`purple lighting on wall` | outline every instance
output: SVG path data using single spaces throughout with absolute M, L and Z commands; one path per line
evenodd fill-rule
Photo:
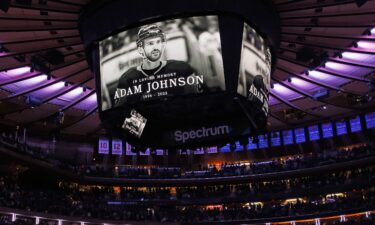
M 13 76 L 20 75 L 26 73 L 30 71 L 30 67 L 26 66 L 25 67 L 15 68 L 17 69 L 8 70 L 6 73 L 9 75 Z

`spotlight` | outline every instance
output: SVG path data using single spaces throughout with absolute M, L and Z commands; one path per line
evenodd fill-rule
M 309 71 L 307 70 L 304 72 L 307 77 L 309 75 Z
M 287 80 L 290 84 L 292 81 L 292 80 L 291 76 L 288 76 Z
M 65 80 L 64 85 L 66 88 L 69 84 L 69 82 L 67 81 L 66 82 Z
M 358 44 L 355 40 L 354 42 L 353 40 L 352 47 L 357 48 L 358 48 Z

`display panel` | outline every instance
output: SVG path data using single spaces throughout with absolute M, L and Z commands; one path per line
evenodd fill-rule
M 132 146 L 128 143 L 126 143 L 126 155 L 129 156 L 133 156 L 138 155 L 135 153 L 136 151 L 133 146 Z
M 139 151 L 139 155 L 142 156 L 148 156 L 152 153 L 151 152 L 150 148 L 147 148 L 147 149 L 143 151 Z
M 283 136 L 283 144 L 286 145 L 294 144 L 293 138 L 293 134 L 292 130 L 285 130 L 282 132 Z
M 268 95 L 270 87 L 271 61 L 271 55 L 269 47 L 266 44 L 263 38 L 251 27 L 245 23 L 244 26 L 242 47 L 240 67 L 238 84 L 237 88 L 237 92 L 252 102 L 252 104 L 256 104 L 258 108 L 262 109 L 263 113 L 267 116 L 268 112 Z
M 98 153 L 101 154 L 109 154 L 109 140 L 107 139 L 99 139 L 98 148 Z
M 102 111 L 126 104 L 130 104 L 180 95 L 197 94 L 225 90 L 225 84 L 218 16 L 200 16 L 168 20 L 129 29 L 109 37 L 99 43 L 100 51 L 99 51 Z
M 281 144 L 280 132 L 278 131 L 276 132 L 272 132 L 271 135 L 271 139 L 270 137 L 271 142 L 271 146 L 274 147 L 280 146 Z
M 346 121 L 337 121 L 336 124 L 336 132 L 337 136 L 338 136 L 342 135 L 347 134 L 347 126 Z
M 224 153 L 229 152 L 231 152 L 230 148 L 230 144 L 227 144 L 225 145 L 220 148 L 220 152 Z
M 164 17 L 149 18 L 132 24 L 124 24 L 121 32 L 112 32 L 112 36 L 100 40 L 93 56 L 99 101 L 100 117 L 104 128 L 115 136 L 125 139 L 133 145 L 141 148 L 194 149 L 201 146 L 221 145 L 232 141 L 266 132 L 269 85 L 271 66 L 271 56 L 267 36 L 261 37 L 262 32 L 257 32 L 248 25 L 242 16 L 222 13 L 214 13 L 217 15 L 201 16 L 183 14 L 168 18 Z
M 330 122 L 328 123 L 326 123 L 322 124 L 322 128 L 323 138 L 329 138 L 333 137 L 333 132 L 332 123 Z
M 253 137 L 251 137 L 250 139 L 249 137 L 249 142 L 247 146 L 248 151 L 249 150 L 253 150 L 258 148 L 258 144 L 257 143 L 253 143 Z
M 268 135 L 266 134 L 262 135 L 260 135 L 258 136 L 259 140 L 259 146 L 260 150 L 262 148 L 267 148 L 269 147 L 268 140 Z
M 356 116 L 356 117 L 349 120 L 350 124 L 350 129 L 352 133 L 361 131 L 362 130 L 360 116 Z
M 374 128 L 375 126 L 375 112 L 370 112 L 372 113 L 368 113 L 365 115 L 366 127 L 367 129 Z
M 308 128 L 309 136 L 309 140 L 312 141 L 319 140 L 320 138 L 320 134 L 318 125 L 312 125 L 314 126 L 309 126 Z
M 298 143 L 302 143 L 306 142 L 305 132 L 304 128 L 298 128 L 294 130 L 295 134 L 296 141 L 297 145 Z
M 117 139 L 113 139 L 115 140 L 112 140 L 112 155 L 122 155 L 122 140 Z
M 162 149 L 156 149 L 156 155 L 159 156 L 163 156 L 164 155 L 166 151 Z
M 218 149 L 215 145 L 214 147 L 208 147 L 207 149 L 207 153 L 210 154 L 218 153 Z
M 238 141 L 235 142 L 236 149 L 235 147 L 235 151 L 243 151 L 244 150 L 244 146 Z
M 206 152 L 204 152 L 204 148 L 200 147 L 202 148 L 198 148 L 194 150 L 194 154 L 197 155 L 202 155 Z

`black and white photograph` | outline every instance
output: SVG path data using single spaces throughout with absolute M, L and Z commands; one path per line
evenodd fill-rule
M 240 67 L 238 84 L 237 91 L 239 94 L 245 96 L 247 99 L 260 106 L 265 114 L 266 116 L 268 113 L 268 96 L 270 88 L 271 60 L 271 55 L 269 47 L 266 44 L 263 38 L 251 27 L 245 23 L 244 27 Z
M 125 120 L 122 126 L 122 128 L 126 130 L 131 134 L 138 138 L 140 138 L 146 125 L 147 119 L 135 110 L 134 109 L 130 111 L 130 116 L 129 118 L 125 118 Z
M 126 30 L 110 37 L 100 42 L 100 67 L 101 89 L 102 111 L 127 104 L 135 104 L 139 102 L 176 96 L 221 91 L 225 91 L 225 84 L 218 16 L 198 16 L 194 17 L 176 19 L 153 23 Z

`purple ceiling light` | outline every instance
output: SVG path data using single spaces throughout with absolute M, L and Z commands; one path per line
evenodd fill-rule
M 356 61 L 373 62 L 374 58 L 375 59 L 372 55 L 368 54 L 359 53 L 351 52 L 343 52 L 342 55 L 343 59 L 351 60 Z
M 65 94 L 64 95 L 59 97 L 60 98 L 65 100 L 69 100 L 69 101 L 73 100 L 78 97 L 82 95 L 84 92 L 83 93 L 83 89 L 82 87 L 78 87 L 69 92 Z
M 92 94 L 84 100 L 79 103 L 78 104 L 73 107 L 75 108 L 85 110 L 89 110 L 96 106 L 97 104 L 97 97 L 96 93 L 94 93 Z
M 292 100 L 301 97 L 301 95 L 297 93 L 286 87 L 285 86 L 275 82 L 274 87 L 272 90 L 277 94 L 284 97 L 285 98 L 289 100 Z
M 375 50 L 375 42 L 363 41 L 358 41 L 357 43 L 358 47 L 362 48 L 367 49 Z
M 65 82 L 64 82 L 61 81 L 43 88 L 37 90 L 32 92 L 32 95 L 42 98 L 42 99 L 47 98 L 48 98 L 55 93 L 60 91 L 65 88 Z
M 27 88 L 29 88 L 35 85 L 37 85 L 43 82 L 46 82 L 47 80 L 47 75 L 42 75 L 35 77 L 31 78 L 15 83 L 4 86 L 4 89 L 13 92 L 17 92 L 15 93 L 22 91 Z
M 270 106 L 274 105 L 279 103 L 279 101 L 277 101 L 274 97 L 270 96 L 269 97 L 269 101 L 268 102 Z
M 302 89 L 303 90 L 308 90 L 319 87 L 315 85 L 309 82 L 308 82 L 296 77 L 292 77 L 291 80 L 291 84 L 297 87 Z
M 317 80 L 332 84 L 333 85 L 340 85 L 349 81 L 348 79 L 342 78 L 318 71 L 314 71 L 316 70 L 312 71 L 309 71 L 309 76 L 312 77 Z M 341 65 L 343 64 L 328 62 L 327 61 L 326 65 L 327 68 L 334 67 L 338 66 L 335 64 Z
M 325 63 L 325 67 L 328 69 L 344 72 L 346 71 L 344 70 L 350 70 L 351 67 L 347 65 L 340 63 L 338 63 L 329 61 Z
M 26 67 L 22 67 L 10 70 L 7 71 L 6 74 L 11 76 L 15 76 L 24 74 L 30 71 L 30 67 L 28 66 L 24 66 Z

